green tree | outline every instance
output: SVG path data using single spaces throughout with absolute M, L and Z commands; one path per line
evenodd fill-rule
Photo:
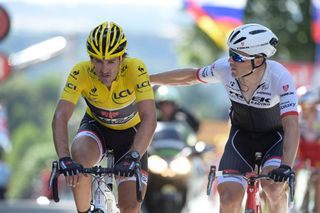
M 282 0 L 270 0 L 266 1 L 254 0 L 249 0 L 245 12 L 245 22 L 247 23 L 256 22 L 270 27 L 279 38 L 278 50 L 275 58 L 284 60 L 307 61 L 314 61 L 315 45 L 312 39 L 311 34 L 311 1 L 297 0 L 284 1 Z
M 32 196 L 32 182 L 38 177 L 41 170 L 49 166 L 47 163 L 55 158 L 55 151 L 52 140 L 51 127 L 51 122 L 54 110 L 60 90 L 61 79 L 57 76 L 53 77 L 52 75 L 41 78 L 31 79 L 24 75 L 20 75 L 10 79 L 1 86 L 0 95 L 0 102 L 7 108 L 8 114 L 8 121 L 13 149 L 10 153 L 6 155 L 6 160 L 12 169 L 12 175 L 9 188 L 8 196 L 12 198 L 24 198 Z

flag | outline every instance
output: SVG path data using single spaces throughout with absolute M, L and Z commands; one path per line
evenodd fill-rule
M 202 30 L 221 48 L 225 50 L 227 49 L 226 41 L 228 36 L 233 29 L 243 23 L 244 10 L 247 2 L 247 0 L 189 0 L 185 0 L 187 10 L 192 16 L 201 30 Z
M 314 41 L 316 44 L 316 48 L 315 61 L 316 63 L 320 63 L 320 0 L 312 0 L 311 9 L 312 22 L 311 25 L 311 31 L 312 37 Z

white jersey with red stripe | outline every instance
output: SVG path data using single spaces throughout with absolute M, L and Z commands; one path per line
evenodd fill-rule
M 222 83 L 225 87 L 232 105 L 230 113 L 231 123 L 241 129 L 254 132 L 264 132 L 278 129 L 282 129 L 281 118 L 287 115 L 298 115 L 298 109 L 297 111 L 298 102 L 295 85 L 292 76 L 286 68 L 278 62 L 270 60 L 266 60 L 266 70 L 260 83 L 249 101 L 246 100 L 241 92 L 239 82 L 232 75 L 231 68 L 227 58 L 223 58 L 214 62 L 213 64 L 200 68 L 197 73 L 198 80 L 203 83 L 214 83 L 218 82 Z

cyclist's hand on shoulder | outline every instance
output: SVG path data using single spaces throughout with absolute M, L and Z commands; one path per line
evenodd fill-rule
M 82 172 L 83 168 L 82 165 L 79 164 L 74 161 L 69 157 L 64 157 L 59 159 L 59 165 L 60 169 L 65 176 L 71 176 L 76 175 Z
M 134 172 L 138 162 L 139 164 L 140 162 L 140 156 L 139 152 L 135 151 L 130 151 L 120 158 L 118 162 L 116 163 L 114 167 L 115 173 L 116 174 L 120 176 L 123 176 L 130 177 L 134 175 Z
M 276 182 L 283 182 L 287 181 L 290 176 L 292 173 L 293 172 L 291 167 L 287 165 L 282 164 L 280 167 L 273 170 L 268 174 L 270 178 L 274 180 Z

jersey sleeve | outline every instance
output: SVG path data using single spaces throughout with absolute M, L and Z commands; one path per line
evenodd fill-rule
M 283 117 L 287 115 L 298 115 L 298 99 L 296 93 L 296 88 L 292 77 L 289 72 L 284 72 L 282 76 L 280 77 L 278 87 L 278 91 L 280 98 L 280 113 L 281 117 Z
M 75 104 L 77 103 L 81 95 L 82 89 L 83 91 L 84 83 L 80 81 L 84 80 L 83 79 L 84 71 L 80 64 L 75 65 L 69 74 L 65 85 L 62 92 L 60 99 L 69 101 Z
M 197 74 L 197 80 L 203 83 L 216 83 L 221 82 L 221 81 L 227 73 L 227 69 L 230 67 L 228 63 L 226 58 L 223 58 L 216 61 L 212 64 L 198 69 Z
M 130 66 L 131 68 L 129 74 L 129 78 L 134 88 L 136 96 L 136 102 L 139 102 L 145 100 L 154 100 L 154 96 L 152 87 L 151 86 L 148 71 L 144 62 L 140 60 L 135 58 L 133 62 Z

